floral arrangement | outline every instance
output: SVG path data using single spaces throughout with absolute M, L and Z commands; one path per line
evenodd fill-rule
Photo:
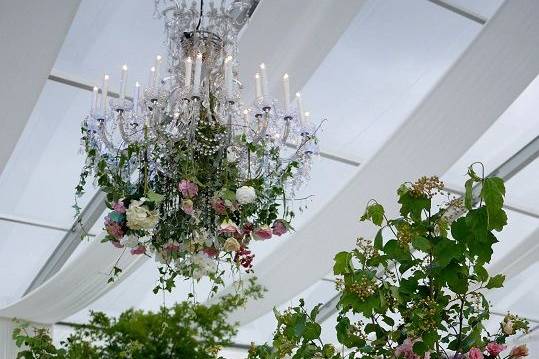
M 217 303 L 207 306 L 189 300 L 178 303 L 169 308 L 164 307 L 157 313 L 131 309 L 124 312 L 117 318 L 112 318 L 101 312 L 92 312 L 89 323 L 77 326 L 71 335 L 56 347 L 47 329 L 31 329 L 27 323 L 22 323 L 13 333 L 13 338 L 21 349 L 16 358 L 65 359 L 109 359 L 130 358 L 134 359 L 165 358 L 215 359 L 222 348 L 230 345 L 232 337 L 237 333 L 237 325 L 227 322 L 228 314 L 244 306 L 249 299 L 259 298 L 262 293 L 262 288 L 251 281 L 239 294 L 223 296 Z
M 193 136 L 189 137 L 161 133 L 168 125 L 158 122 L 147 121 L 133 137 L 140 136 L 126 146 L 113 146 L 103 141 L 106 124 L 96 126 L 84 121 L 82 128 L 82 141 L 87 157 L 76 192 L 77 197 L 83 193 L 88 177 L 93 175 L 100 189 L 106 193 L 107 205 L 110 210 L 104 224 L 107 235 L 104 240 L 116 247 L 124 248 L 132 254 L 153 256 L 158 263 L 161 279 L 154 291 L 171 289 L 177 276 L 198 279 L 207 276 L 217 283 L 222 283 L 223 263 L 228 263 L 231 271 L 252 271 L 254 255 L 248 247 L 252 240 L 268 240 L 282 235 L 292 229 L 291 222 L 295 216 L 290 204 L 310 161 L 316 139 L 315 130 L 303 133 L 298 141 L 300 145 L 287 156 L 282 153 L 281 146 L 272 136 L 259 136 L 257 132 L 243 129 L 239 131 L 215 119 L 214 112 L 218 111 L 212 103 L 200 103 L 199 120 L 192 125 Z M 120 269 L 115 267 L 113 273 L 118 274 Z M 173 121 L 167 117 L 163 121 Z M 111 151 L 118 147 L 124 149 Z
M 469 169 L 464 198 L 452 198 L 443 193 L 444 184 L 437 177 L 423 177 L 413 183 L 405 183 L 397 191 L 401 217 L 388 219 L 382 205 L 373 200 L 369 203 L 361 220 L 370 221 L 379 228 L 373 240 L 358 239 L 356 249 L 336 254 L 333 268 L 340 294 L 336 331 L 338 341 L 346 348 L 347 354 L 320 340 L 321 328 L 316 319 L 320 306 L 307 313 L 303 303 L 282 313 L 276 312 L 278 324 L 272 344 L 251 348 L 249 358 L 281 358 L 289 355 L 293 358 L 327 358 L 464 359 L 478 359 L 523 358 L 529 355 L 526 345 L 510 345 L 510 336 L 528 331 L 528 322 L 512 314 L 507 314 L 499 324 L 497 331 L 490 333 L 484 325 L 490 317 L 490 305 L 485 296 L 487 291 L 502 287 L 505 278 L 502 274 L 490 275 L 484 266 L 490 262 L 494 244 L 498 241 L 494 233 L 503 229 L 507 222 L 507 217 L 503 209 L 505 190 L 503 180 L 495 177 L 485 178 L 476 174 L 472 165 Z M 446 199 L 446 204 L 437 209 L 440 199 Z M 478 198 L 472 197 L 475 191 L 480 194 Z

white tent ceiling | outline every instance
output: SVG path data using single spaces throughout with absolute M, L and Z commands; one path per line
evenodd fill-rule
M 311 246 L 300 246 L 312 218 L 317 218 L 337 194 L 374 158 L 387 147 L 390 140 L 417 110 L 418 105 L 428 103 L 433 89 L 437 88 L 485 27 L 440 5 L 440 1 L 462 8 L 489 20 L 504 1 L 485 0 L 465 1 L 394 0 L 342 1 L 337 6 L 333 0 L 313 1 L 262 0 L 242 38 L 242 75 L 248 81 L 257 63 L 265 61 L 273 72 L 272 84 L 275 88 L 282 71 L 289 71 L 294 89 L 302 89 L 307 109 L 320 118 L 327 118 L 321 140 L 321 151 L 350 161 L 321 158 L 313 169 L 312 181 L 303 191 L 304 195 L 315 194 L 296 223 L 297 233 L 255 247 L 263 278 L 272 278 L 272 265 L 289 249 L 299 252 L 305 260 L 320 261 L 318 241 L 335 241 L 331 236 L 310 236 Z M 73 191 L 83 159 L 79 153 L 79 124 L 88 108 L 90 97 L 88 91 L 48 80 L 42 91 L 39 82 L 27 83 L 23 90 L 41 94 L 29 117 L 28 104 L 24 105 L 28 113 L 7 114 L 17 123 L 5 123 L 10 132 L 0 133 L 17 146 L 0 146 L 0 231 L 0 304 L 13 301 L 21 296 L 73 222 Z M 133 1 L 83 0 L 68 31 L 59 22 L 70 23 L 74 8 L 57 11 L 58 29 L 46 29 L 52 39 L 41 44 L 53 53 L 33 60 L 55 75 L 89 84 L 95 84 L 105 70 L 112 73 L 126 62 L 130 68 L 129 82 L 144 78 L 155 54 L 163 52 L 161 22 L 152 18 L 153 1 Z M 447 161 L 447 168 L 440 173 L 450 188 L 460 191 L 465 167 L 479 159 L 492 171 L 539 134 L 538 108 L 539 80 L 535 80 L 523 91 L 518 86 L 538 75 L 536 70 L 532 77 L 516 74 L 519 85 L 507 84 L 514 96 L 508 96 L 499 118 L 487 118 L 477 129 L 473 137 L 465 134 L 470 131 L 462 122 L 463 154 Z M 329 256 L 323 256 L 322 273 L 300 283 L 291 281 L 294 287 L 280 293 L 270 292 L 263 304 L 244 312 L 246 321 L 258 319 L 244 325 L 237 338 L 238 342 L 261 341 L 269 338 L 273 325 L 271 305 L 286 305 L 299 295 L 306 297 L 308 303 L 327 302 L 334 294 L 333 283 L 321 280 L 330 267 Z M 508 182 L 508 203 L 533 215 L 510 211 L 510 224 L 496 255 L 500 259 L 539 228 L 538 184 L 539 160 L 535 160 Z M 153 310 L 162 304 L 162 298 L 151 293 L 157 274 L 149 260 L 127 280 L 89 307 L 115 314 L 131 306 Z M 529 316 L 539 317 L 538 309 L 521 299 L 528 295 L 539 296 L 532 288 L 530 270 L 537 266 L 531 261 L 527 270 L 514 277 L 510 288 L 518 290 L 512 299 L 503 300 L 501 311 L 511 308 L 522 309 Z M 445 158 L 451 151 L 435 147 L 422 150 L 433 152 L 425 158 Z M 166 299 L 167 304 L 182 298 L 188 284 L 180 284 L 178 290 Z M 87 317 L 86 309 L 66 320 L 83 322 Z M 356 200 L 372 196 L 369 186 L 364 186 Z M 350 222 L 344 232 L 355 233 L 356 223 Z M 95 191 L 90 189 L 81 204 L 86 204 Z M 443 167 L 426 165 L 417 168 L 437 170 Z M 325 222 L 329 226 L 339 223 L 331 218 Z M 352 237 L 338 241 L 352 245 Z M 101 225 L 99 220 L 91 232 L 97 232 Z M 2 158 L 10 158 L 3 170 Z M 475 102 L 492 101 L 488 99 L 474 98 Z M 82 252 L 81 245 L 70 260 Z M 404 161 L 394 154 L 395 163 Z M 359 213 L 345 214 L 354 219 Z M 0 36 L 0 47 L 7 41 Z M 59 53 L 57 47 L 66 36 Z M 340 215 L 338 208 L 330 217 Z M 20 77 L 11 81 L 18 85 Z M 417 166 L 411 160 L 407 166 Z M 51 60 L 57 55 L 54 67 Z

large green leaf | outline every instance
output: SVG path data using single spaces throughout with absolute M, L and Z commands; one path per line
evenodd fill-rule
M 490 278 L 486 286 L 487 289 L 502 288 L 505 280 L 505 275 L 499 274 Z
M 351 264 L 352 254 L 349 252 L 344 251 L 336 254 L 334 259 L 334 263 L 333 270 L 335 275 L 351 273 L 352 271 Z

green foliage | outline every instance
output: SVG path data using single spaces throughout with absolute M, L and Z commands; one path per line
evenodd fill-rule
M 488 333 L 482 324 L 490 318 L 490 306 L 484 295 L 489 290 L 502 287 L 505 277 L 500 274 L 490 276 L 484 266 L 491 261 L 494 244 L 498 242 L 493 231 L 501 231 L 508 221 L 503 208 L 505 192 L 503 181 L 499 178 L 482 178 L 470 166 L 464 198 L 451 198 L 443 192 L 443 184 L 437 177 L 423 177 L 413 183 L 403 184 L 397 191 L 401 217 L 388 220 L 382 206 L 371 199 L 361 220 L 372 222 L 378 229 L 373 242 L 360 238 L 354 250 L 336 254 L 333 269 L 337 279 L 337 288 L 340 292 L 336 333 L 338 341 L 351 352 L 347 357 L 368 359 L 381 358 L 446 358 L 451 354 L 467 354 L 473 347 L 483 351 L 489 342 L 505 343 L 507 338 L 519 331 L 527 331 L 528 323 L 513 315 L 507 315 L 496 333 Z M 250 359 L 278 358 L 280 354 L 288 354 L 295 358 L 342 358 L 334 351 L 325 354 L 323 343 L 312 340 L 311 336 L 305 334 L 306 323 L 317 318 L 307 317 L 302 303 L 282 314 L 277 313 L 278 327 L 272 344 L 252 349 Z M 446 197 L 448 202 L 440 210 L 432 204 Z
M 22 349 L 17 358 L 39 359 L 108 359 L 129 358 L 136 359 L 159 358 L 181 358 L 204 359 L 219 358 L 218 353 L 221 348 L 230 344 L 231 337 L 236 334 L 236 325 L 227 322 L 227 315 L 245 304 L 249 298 L 259 299 L 263 289 L 252 281 L 240 294 L 223 296 L 217 304 L 205 305 L 188 301 L 181 302 L 169 308 L 163 308 L 157 313 L 130 309 L 123 313 L 117 318 L 111 318 L 101 312 L 92 312 L 89 323 L 78 327 L 59 348 L 55 347 L 48 331 L 44 329 L 35 329 L 32 334 L 28 328 L 28 324 L 24 323 L 14 331 L 13 337 L 17 345 Z

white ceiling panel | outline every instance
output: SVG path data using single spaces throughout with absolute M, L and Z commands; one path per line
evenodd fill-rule
M 461 158 L 444 174 L 443 179 L 449 187 L 463 189 L 467 168 L 472 162 L 481 161 L 485 167 L 486 174 L 490 173 L 539 135 L 539 75 L 528 86 L 514 102 Z M 508 202 L 517 205 L 519 198 L 508 195 Z M 538 183 L 530 178 L 530 182 L 526 182 L 528 186 L 537 187 L 532 185 Z M 514 190 L 511 194 L 515 194 Z
M 45 222 L 49 224 L 67 227 L 72 225 L 75 212 L 72 206 L 74 202 L 74 188 L 78 181 L 84 158 L 80 153 L 80 124 L 91 101 L 91 93 L 48 81 L 5 169 L 0 178 L 0 213 Z M 81 208 L 89 199 L 93 191 L 90 184 L 88 193 L 80 200 Z
M 377 0 L 368 2 L 349 27 L 303 89 L 305 108 L 312 113 L 328 119 L 321 148 L 347 157 L 369 159 L 390 136 L 470 43 L 480 30 L 480 25 L 424 0 L 401 1 L 397 0 Z M 379 120 L 384 115 L 384 121 Z
M 488 19 L 493 16 L 505 0 L 442 0 L 449 4 L 453 5 L 467 12 L 470 12 L 481 16 Z
M 133 86 L 136 80 L 144 84 L 148 77 L 149 69 L 153 64 L 156 55 L 165 53 L 163 45 L 164 35 L 162 21 L 153 17 L 154 1 L 140 1 L 118 0 L 114 1 L 98 0 L 91 1 L 82 1 L 54 67 L 55 72 L 96 84 L 101 87 L 101 80 L 104 73 L 109 73 L 111 77 L 112 89 L 118 89 L 121 65 L 127 64 L 129 68 L 128 89 Z

